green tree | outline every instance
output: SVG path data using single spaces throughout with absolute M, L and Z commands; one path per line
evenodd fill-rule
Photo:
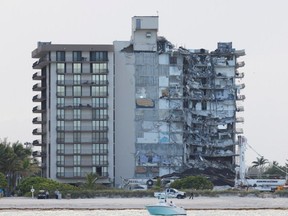
M 184 178 L 176 180 L 173 182 L 172 182 L 170 186 L 177 189 L 194 189 L 198 190 L 213 189 L 213 183 L 206 178 L 201 176 L 189 176 Z
M 99 175 L 96 173 L 94 173 L 90 172 L 92 173 L 87 173 L 86 176 L 86 180 L 84 184 L 83 185 L 84 188 L 87 189 L 94 189 L 96 188 L 96 184 L 98 183 L 96 183 L 99 178 Z
M 285 177 L 287 173 L 287 171 L 286 166 L 280 166 L 278 162 L 277 161 L 273 161 L 271 165 L 267 168 L 263 174 L 268 176 L 271 177 L 271 176 L 274 177 Z
M 31 156 L 32 151 L 31 148 L 25 148 L 21 143 L 17 142 L 11 144 L 11 143 L 6 140 L 8 139 L 3 139 L 5 140 L 0 140 L 0 172 L 1 172 L 7 177 L 8 191 L 11 191 L 15 189 L 17 185 L 19 179 L 22 177 L 32 173 L 32 172 L 36 172 L 37 165 Z
M 262 175 L 264 171 L 264 166 L 268 163 L 269 163 L 267 159 L 265 159 L 262 155 L 261 157 L 257 157 L 255 162 L 254 160 L 252 163 L 253 164 L 252 167 L 255 167 L 259 169 L 259 176 L 257 177 L 262 178 Z
M 7 187 L 7 183 L 6 176 L 2 173 L 0 171 L 0 188 L 2 189 Z

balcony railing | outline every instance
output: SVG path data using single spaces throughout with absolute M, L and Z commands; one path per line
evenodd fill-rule
M 44 76 L 43 76 L 41 72 L 37 72 L 33 74 L 32 79 L 35 80 L 40 80 L 46 77 Z
M 32 101 L 35 102 L 41 102 L 45 100 L 45 98 L 40 95 L 42 94 L 38 94 L 38 95 L 33 96 Z
M 35 106 L 34 108 L 33 106 L 32 112 L 35 113 L 41 113 L 46 111 L 40 107 L 42 106 Z
M 92 126 L 81 126 L 77 127 L 73 126 L 59 126 L 55 129 L 58 131 L 108 131 L 108 126 L 90 127 Z
M 78 172 L 80 173 L 74 172 L 57 172 L 56 175 L 57 178 L 73 178 L 71 179 L 76 178 L 74 179 L 81 178 L 86 178 L 86 177 L 88 173 L 86 172 Z M 108 172 L 102 172 L 100 175 L 98 172 L 98 176 L 99 175 L 102 177 L 101 180 L 104 176 L 104 178 L 108 178 L 109 174 L 108 176 Z
M 40 91 L 46 88 L 40 84 L 42 83 L 37 83 L 33 85 L 32 90 L 35 91 Z

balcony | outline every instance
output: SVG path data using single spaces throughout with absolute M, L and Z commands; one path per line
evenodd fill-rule
M 45 76 L 43 76 L 41 72 L 37 72 L 33 74 L 32 79 L 35 80 L 41 80 L 45 78 Z
M 239 79 L 244 78 L 244 74 L 245 73 L 236 71 L 235 76 L 235 78 L 241 78 Z
M 236 111 L 239 112 L 243 112 L 244 110 L 244 106 L 238 106 L 237 108 L 236 106 Z
M 46 156 L 46 153 L 45 152 L 37 151 L 33 151 L 32 154 L 33 157 L 39 157 Z
M 235 128 L 235 133 L 238 134 L 243 134 L 244 132 L 242 128 Z
M 68 86 L 79 85 L 87 85 L 87 86 L 89 85 L 104 86 L 109 84 L 108 80 L 105 80 L 101 81 L 103 80 L 93 81 L 87 80 L 83 81 L 85 80 L 80 81 L 70 80 L 57 80 L 57 85 L 64 85 Z
M 47 87 L 42 86 L 41 83 L 37 83 L 33 85 L 32 90 L 35 91 L 41 91 Z
M 246 55 L 245 52 L 245 50 L 243 49 L 241 50 L 235 50 L 234 53 L 236 57 L 238 57 Z
M 33 146 L 41 146 L 44 144 L 40 141 L 42 140 L 36 139 L 38 140 L 34 140 L 32 143 Z
M 41 117 L 35 117 L 34 119 L 33 117 L 32 123 L 35 124 L 41 124 L 45 122 L 46 121 L 43 121 Z
M 49 62 L 50 62 L 48 57 L 41 57 L 38 61 L 34 62 L 32 66 L 33 69 L 41 69 L 49 64 Z
M 78 173 L 72 172 L 57 172 L 56 175 L 57 178 L 68 179 L 77 179 L 81 178 L 82 179 L 86 178 L 87 172 L 82 172 Z M 97 173 L 101 176 L 99 180 L 97 180 L 97 182 L 106 183 L 111 183 L 108 177 L 108 172 L 104 172 L 106 173 Z
M 45 112 L 45 109 L 42 109 L 41 106 L 35 106 L 34 108 L 33 106 L 32 112 L 35 113 L 41 113 Z
M 74 151 L 74 149 L 57 149 L 57 155 L 107 155 L 108 153 L 108 149 L 100 149 L 96 150 L 91 148 L 87 148 L 87 149 L 84 148 L 78 151 Z M 79 143 L 78 141 L 77 143 Z
M 47 98 L 42 97 L 41 94 L 39 94 L 34 96 L 33 95 L 32 101 L 35 102 L 41 102 L 45 100 Z
M 245 100 L 246 98 L 246 96 L 244 95 L 237 95 L 236 98 L 236 100 Z
M 236 117 L 236 122 L 239 123 L 244 123 L 244 117 Z
M 237 62 L 236 64 L 236 68 L 243 67 L 245 66 L 245 62 L 243 61 L 241 62 Z
M 42 135 L 45 133 L 43 132 L 42 132 L 41 128 L 37 128 L 33 130 L 32 133 L 34 135 Z
M 82 131 L 103 131 L 105 132 L 109 130 L 108 126 L 93 127 L 87 126 L 81 126 L 77 127 L 71 126 L 61 127 L 59 126 L 55 129 L 58 131 L 67 131 L 65 132 L 69 131 L 73 132 Z

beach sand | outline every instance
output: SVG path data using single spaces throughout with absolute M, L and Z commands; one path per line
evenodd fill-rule
M 7 209 L 20 209 L 24 210 L 37 209 L 104 209 L 144 209 L 145 205 L 157 203 L 157 198 L 104 198 L 82 199 L 43 199 L 15 197 L 5 197 L 0 199 L 0 210 Z M 193 199 L 171 199 L 176 205 L 184 207 L 187 210 L 209 210 L 244 209 L 288 209 L 288 198 L 274 198 L 271 196 L 259 198 L 260 197 L 248 197 L 226 196 L 222 196 L 220 197 L 196 197 Z

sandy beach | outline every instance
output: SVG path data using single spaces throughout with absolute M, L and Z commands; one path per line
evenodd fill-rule
M 144 209 L 146 204 L 152 204 L 157 202 L 157 198 L 105 198 L 83 199 L 44 199 L 13 197 L 7 198 L 5 197 L 0 199 L 0 210 L 9 209 L 29 210 L 38 209 L 87 209 L 93 210 L 94 209 Z M 188 210 L 210 210 L 245 209 L 288 209 L 288 198 L 281 198 L 265 197 L 261 198 L 257 197 L 247 197 L 225 196 L 212 198 L 210 197 L 197 197 L 193 199 L 171 199 L 175 204 L 183 207 Z

